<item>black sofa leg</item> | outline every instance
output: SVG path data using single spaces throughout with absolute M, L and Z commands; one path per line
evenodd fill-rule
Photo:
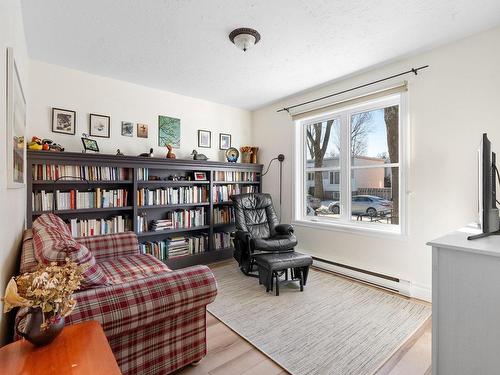
M 276 280 L 276 296 L 279 296 L 279 279 L 278 272 L 274 272 Z
M 304 282 L 303 269 L 300 269 L 299 274 L 300 272 L 300 281 L 299 279 L 300 287 L 300 291 L 302 292 L 304 289 Z

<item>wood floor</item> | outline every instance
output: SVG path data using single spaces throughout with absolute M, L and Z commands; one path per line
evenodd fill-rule
M 207 343 L 208 349 L 207 356 L 196 366 L 189 366 L 176 372 L 175 375 L 237 375 L 241 374 L 248 375 L 268 375 L 289 374 L 287 372 L 240 336 L 234 332 L 211 314 L 207 312 Z M 376 375 L 431 375 L 431 318 L 427 322 L 378 370 Z

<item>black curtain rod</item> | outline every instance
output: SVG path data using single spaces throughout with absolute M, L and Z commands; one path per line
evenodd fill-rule
M 352 91 L 372 85 L 401 76 L 412 73 L 416 75 L 418 74 L 418 71 L 429 67 L 429 65 L 425 65 L 420 67 L 411 69 L 391 76 L 387 77 L 374 81 L 345 90 L 328 95 L 318 98 L 287 107 L 277 110 L 279 112 L 285 111 L 289 113 L 291 109 L 319 101 L 335 96 Z

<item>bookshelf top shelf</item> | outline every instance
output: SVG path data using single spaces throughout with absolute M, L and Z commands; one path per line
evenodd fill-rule
M 168 159 L 161 157 L 118 156 L 109 154 L 97 154 L 73 152 L 53 152 L 28 150 L 27 153 L 28 164 L 86 165 L 122 167 L 125 168 L 140 168 L 163 169 L 194 171 L 221 170 L 246 171 L 260 172 L 262 169 L 262 164 L 233 163 L 216 161 L 205 161 L 185 159 Z
M 258 185 L 261 183 L 258 181 L 214 181 L 213 183 L 216 185 L 229 185 L 233 184 L 248 185 Z

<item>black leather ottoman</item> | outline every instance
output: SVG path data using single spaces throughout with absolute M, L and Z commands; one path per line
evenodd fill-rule
M 312 257 L 298 252 L 292 251 L 294 252 L 274 253 L 258 254 L 254 256 L 255 262 L 258 266 L 259 278 L 259 283 L 266 285 L 266 292 L 272 291 L 273 289 L 274 280 L 276 280 L 276 296 L 279 296 L 279 279 L 280 275 L 285 274 L 285 280 L 288 280 L 288 270 L 291 269 L 291 281 L 299 281 L 300 285 L 300 290 L 303 291 L 303 287 L 306 285 L 309 267 L 313 262 Z

